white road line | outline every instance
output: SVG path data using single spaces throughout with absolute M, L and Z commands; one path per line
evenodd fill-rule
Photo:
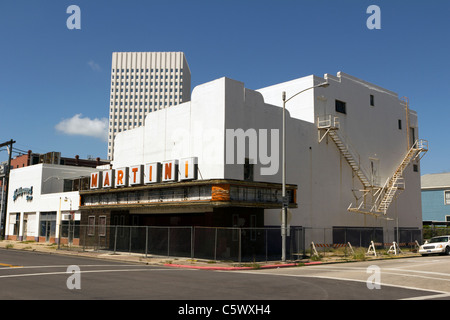
M 113 264 L 107 265 L 109 264 L 97 265 L 83 265 L 77 264 L 80 268 L 83 267 L 139 267 L 143 268 L 143 265 L 133 264 L 123 264 L 125 265 L 117 264 Z M 43 265 L 45 266 L 39 265 L 35 265 L 37 266 L 14 266 L 14 268 L 21 269 L 26 269 L 45 268 L 66 268 L 70 265 Z M 5 268 L 0 268 L 0 270 L 10 270 L 13 268 L 9 267 L 3 267 Z M 156 266 L 150 265 L 147 266 L 150 267 L 154 267 Z
M 416 273 L 443 276 L 446 277 L 450 277 L 450 273 L 442 273 L 429 271 L 417 270 L 408 270 L 396 268 L 387 268 L 379 267 L 382 273 L 390 274 L 394 274 L 408 276 L 415 276 L 413 275 L 408 275 L 404 273 L 407 272 Z M 319 270 L 330 271 L 353 272 L 357 272 L 360 271 L 365 273 L 368 267 L 349 267 L 327 266 L 318 266 L 316 267 L 306 268 L 302 268 L 302 270 L 307 271 L 315 271 Z M 402 273 L 390 273 L 384 271 L 397 271 Z M 449 281 L 450 279 L 434 278 L 435 279 L 441 279 L 445 281 Z M 416 276 L 419 277 L 421 276 Z
M 107 270 L 80 270 L 80 273 L 100 273 L 127 272 L 148 271 L 180 271 L 180 269 L 169 268 L 165 269 L 150 269 L 146 268 L 144 269 L 129 269 L 113 270 L 115 269 Z M 59 272 L 53 272 L 39 273 L 21 274 L 5 275 L 1 275 L 0 278 L 5 278 L 26 277 L 36 276 L 57 275 L 62 275 L 60 274 L 68 275 L 72 274 L 71 272 L 63 271 Z M 189 270 L 192 271 L 198 271 L 196 270 Z
M 415 274 L 410 274 L 404 272 L 407 271 L 413 273 L 417 273 L 450 277 L 450 275 L 448 274 L 434 272 L 407 270 L 391 268 L 380 268 L 381 275 L 391 275 L 403 277 L 421 278 L 430 280 L 445 281 L 450 281 L 450 278 L 434 277 Z M 353 267 L 347 269 L 340 267 L 320 267 L 320 270 L 335 272 L 360 272 L 366 274 L 367 268 Z M 312 268 L 310 269 L 301 269 L 303 270 L 314 271 Z M 389 271 L 398 271 L 402 273 L 392 272 L 387 272 Z
M 426 266 L 440 264 L 440 263 L 444 263 L 448 264 L 449 262 L 448 260 L 444 261 L 440 260 L 433 260 L 432 262 L 416 264 L 411 264 L 413 263 L 403 266 L 396 267 L 399 269 L 401 268 L 414 267 Z M 417 263 L 416 261 L 415 263 Z
M 395 268 L 387 268 L 385 269 L 381 268 L 381 271 L 386 270 L 404 272 L 418 273 L 434 275 L 438 275 L 446 277 L 450 277 L 450 274 L 446 273 L 442 273 L 429 271 L 415 270 L 407 270 Z M 448 279 L 441 279 L 443 280 L 447 280 Z M 403 276 L 403 273 L 402 274 Z
M 450 293 L 445 293 L 441 294 L 433 295 L 423 296 L 413 297 L 401 299 L 402 300 L 423 300 L 436 299 L 450 297 Z
M 276 276 L 286 276 L 290 277 L 311 278 L 328 279 L 333 280 L 350 281 L 354 282 L 367 283 L 367 280 L 362 280 L 346 278 L 338 277 L 327 276 L 309 275 L 299 275 L 291 274 L 273 273 L 253 271 L 233 271 L 231 272 L 243 273 L 256 274 L 260 274 Z M 404 289 L 420 291 L 427 292 L 431 292 L 439 295 L 440 296 L 449 295 L 450 297 L 450 292 L 426 289 L 422 288 L 406 286 L 391 284 L 381 283 L 381 286 L 385 286 Z M 227 272 L 226 270 L 221 272 Z

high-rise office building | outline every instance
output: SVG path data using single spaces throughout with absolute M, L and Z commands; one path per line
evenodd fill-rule
M 183 102 L 190 101 L 191 90 L 191 74 L 184 53 L 180 52 L 114 52 L 112 56 L 111 83 L 108 143 L 108 159 L 112 160 L 114 151 L 114 139 L 117 133 L 143 125 L 147 114 L 158 110 L 176 105 Z

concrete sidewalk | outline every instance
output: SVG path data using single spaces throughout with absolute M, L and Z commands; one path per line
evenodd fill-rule
M 236 270 L 248 270 L 276 268 L 295 267 L 307 265 L 311 265 L 331 263 L 339 263 L 357 261 L 348 257 L 344 258 L 337 256 L 332 256 L 324 257 L 318 261 L 313 261 L 309 258 L 286 262 L 278 261 L 248 262 L 237 262 L 219 261 L 180 257 L 174 257 L 150 255 L 145 256 L 144 254 L 103 251 L 86 250 L 82 251 L 65 249 L 61 249 L 55 244 L 21 241 L 4 240 L 0 242 L 0 248 L 15 250 L 20 250 L 45 253 L 78 256 L 119 261 L 127 263 L 137 263 L 149 265 L 155 265 L 179 268 L 185 268 L 205 270 L 225 270 L 229 271 Z M 421 256 L 413 253 L 408 253 L 393 257 L 391 256 L 384 257 L 380 256 L 378 257 L 368 256 L 365 260 L 375 260 Z

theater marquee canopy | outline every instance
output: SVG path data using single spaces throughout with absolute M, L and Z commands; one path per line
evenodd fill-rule
M 281 184 L 219 179 L 213 180 L 195 180 L 183 182 L 164 183 L 164 182 L 151 184 L 118 188 L 93 189 L 80 191 L 81 203 L 81 210 L 102 209 L 116 209 L 121 210 L 125 209 L 152 208 L 193 208 L 204 209 L 214 207 L 251 207 L 272 209 L 282 207 Z M 289 202 L 289 207 L 296 208 L 296 185 L 287 185 L 287 195 Z

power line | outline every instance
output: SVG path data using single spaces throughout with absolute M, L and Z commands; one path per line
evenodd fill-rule
M 15 148 L 13 148 L 13 152 L 19 154 L 26 154 L 29 152 L 27 151 Z
M 38 150 L 40 152 L 46 153 L 47 151 L 41 148 L 34 147 L 22 144 L 16 143 L 16 145 L 18 145 L 22 147 L 24 147 L 30 150 Z
M 25 150 L 27 151 L 14 147 L 15 150 L 18 150 L 24 152 L 28 152 L 28 150 Z

